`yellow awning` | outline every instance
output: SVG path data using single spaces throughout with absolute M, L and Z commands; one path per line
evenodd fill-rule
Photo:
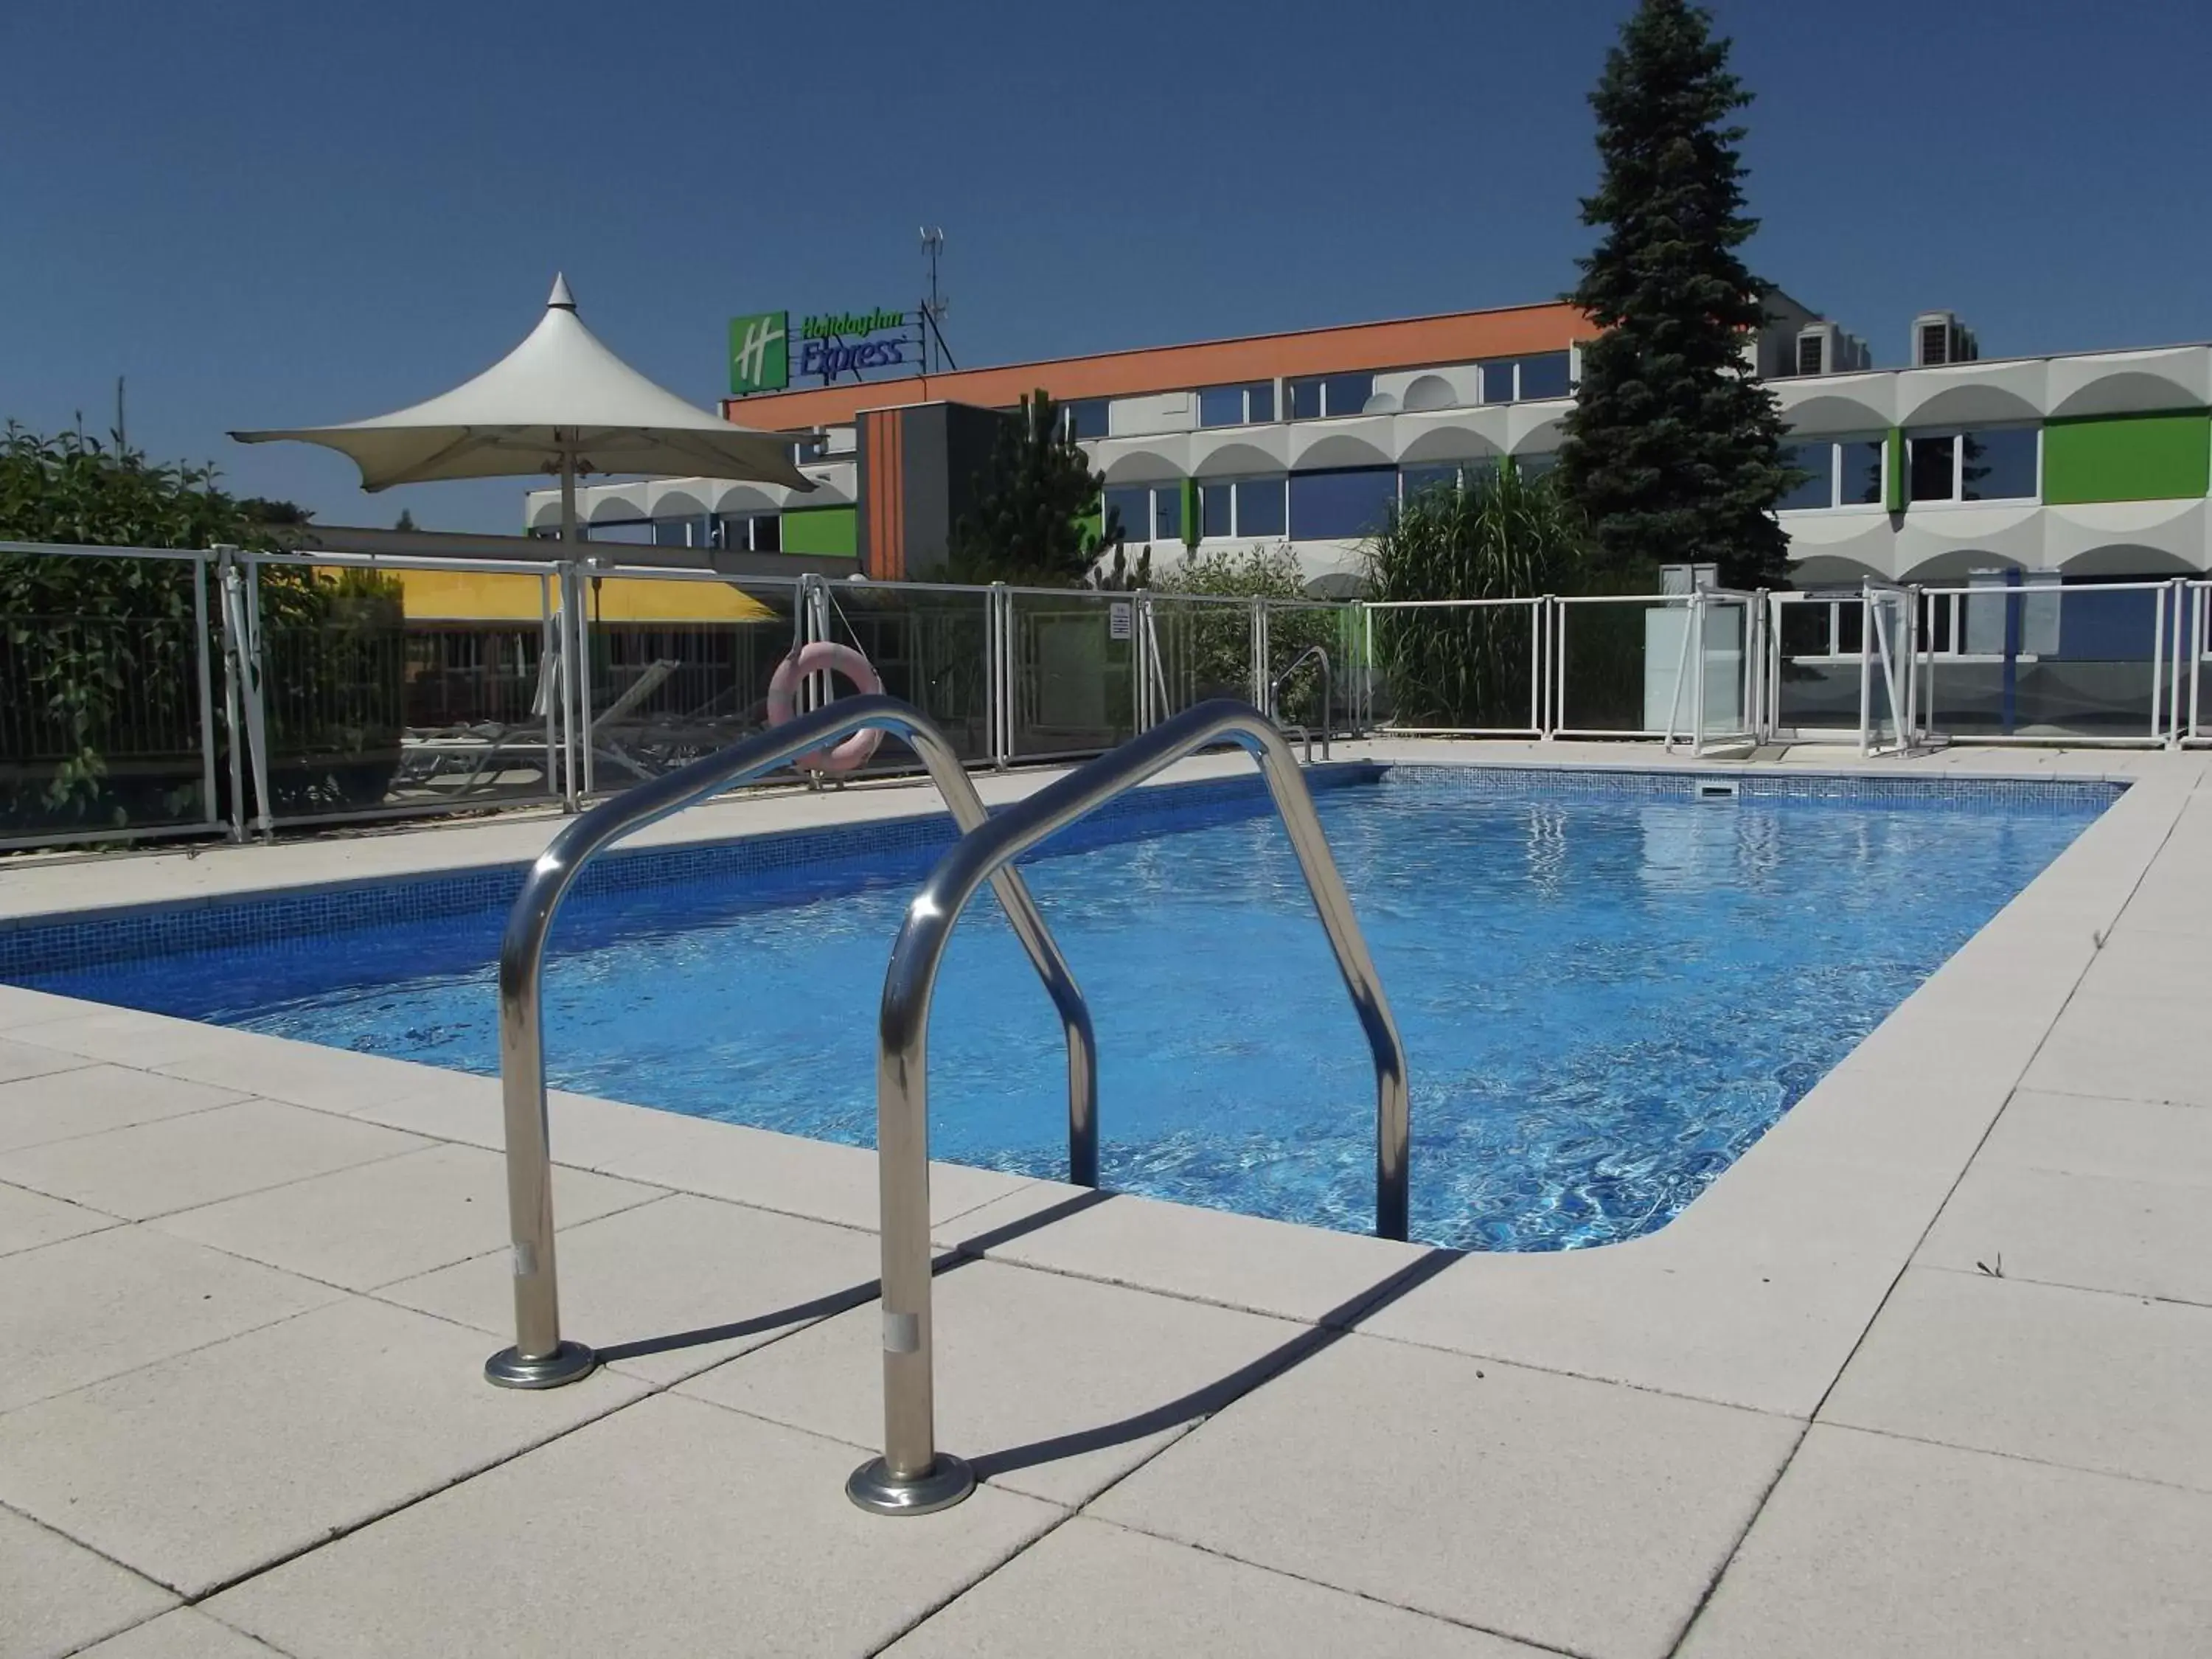
M 586 604 L 593 618 L 607 622 L 776 621 L 776 612 L 729 583 L 611 577 L 586 580 Z M 538 621 L 542 614 L 541 580 L 536 574 L 432 570 L 394 570 L 402 586 L 404 613 L 410 622 Z

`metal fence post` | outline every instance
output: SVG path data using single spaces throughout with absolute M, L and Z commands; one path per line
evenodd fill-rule
M 213 618 L 210 615 L 207 556 L 200 554 L 193 559 L 195 649 L 202 757 L 203 819 L 210 828 L 221 823 L 217 800 L 216 721 L 210 648 Z
M 1264 708 L 1267 701 L 1268 678 L 1268 647 L 1267 605 L 1265 597 L 1255 595 L 1250 602 L 1250 649 L 1252 666 L 1252 700 L 1254 706 Z
M 1013 735 L 1016 714 L 1015 686 L 1015 618 L 1012 592 L 1004 581 L 994 581 L 987 594 L 987 681 L 990 688 L 991 757 L 995 770 L 1009 770 L 1014 748 Z

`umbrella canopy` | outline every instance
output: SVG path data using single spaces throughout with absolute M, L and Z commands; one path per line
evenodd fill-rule
M 231 433 L 240 441 L 301 441 L 339 450 L 357 463 L 366 491 L 425 481 L 557 473 L 563 484 L 563 541 L 574 541 L 574 479 L 580 472 L 705 477 L 813 489 L 792 462 L 790 440 L 738 427 L 666 392 L 620 360 L 581 322 L 565 279 L 557 276 L 544 316 L 532 331 L 503 359 L 471 380 L 426 402 L 374 418 L 333 426 Z

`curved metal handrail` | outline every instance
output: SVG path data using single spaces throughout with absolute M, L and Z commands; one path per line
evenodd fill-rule
M 1284 823 L 1370 1046 L 1376 1074 L 1376 1234 L 1401 1241 L 1407 1237 L 1408 1091 L 1404 1048 L 1296 758 L 1279 729 L 1249 705 L 1223 698 L 1199 704 L 999 812 L 945 854 L 911 902 L 894 947 L 880 1005 L 878 1085 L 885 1434 L 884 1455 L 854 1473 L 847 1490 L 855 1503 L 878 1512 L 917 1515 L 957 1503 L 974 1485 L 966 1465 L 934 1448 L 928 1214 L 927 1032 L 933 985 L 954 926 L 982 884 L 1048 836 L 1194 751 L 1228 739 L 1253 755 Z
M 726 786 L 758 775 L 858 730 L 872 727 L 902 736 L 914 747 L 963 833 L 975 831 L 990 815 L 939 726 L 911 705 L 884 695 L 848 697 L 611 798 L 568 825 L 533 864 L 509 914 L 499 957 L 501 1052 L 517 1333 L 515 1344 L 486 1362 L 487 1379 L 503 1386 L 544 1389 L 580 1379 L 597 1364 L 591 1349 L 560 1337 L 542 1031 L 541 975 L 545 942 L 558 907 L 586 863 L 611 843 Z M 1089 1012 L 1070 969 L 1018 873 L 1009 867 L 991 875 L 1001 904 L 1060 1015 L 1067 1047 L 1072 1180 L 1093 1186 L 1097 1181 L 1096 1054 Z
M 1283 686 L 1310 660 L 1318 659 L 1322 667 L 1322 728 L 1323 759 L 1329 758 L 1331 743 L 1333 691 L 1333 665 L 1328 650 L 1320 644 L 1310 645 L 1300 652 L 1282 672 L 1270 682 L 1267 690 L 1267 714 L 1279 722 L 1279 692 Z M 1312 738 L 1310 729 L 1305 729 L 1306 764 L 1312 764 Z

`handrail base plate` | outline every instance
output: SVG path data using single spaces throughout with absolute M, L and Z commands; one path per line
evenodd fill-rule
M 919 1516 L 936 1512 L 959 1504 L 973 1492 L 976 1481 L 971 1468 L 963 1460 L 939 1449 L 929 1474 L 916 1481 L 892 1479 L 882 1457 L 873 1459 L 855 1470 L 846 1483 L 847 1496 L 859 1507 L 872 1513 L 895 1516 Z
M 551 1355 L 526 1360 L 513 1346 L 500 1351 L 484 1363 L 485 1380 L 497 1386 L 526 1389 L 547 1389 L 582 1380 L 598 1367 L 598 1356 L 590 1346 L 562 1340 Z

